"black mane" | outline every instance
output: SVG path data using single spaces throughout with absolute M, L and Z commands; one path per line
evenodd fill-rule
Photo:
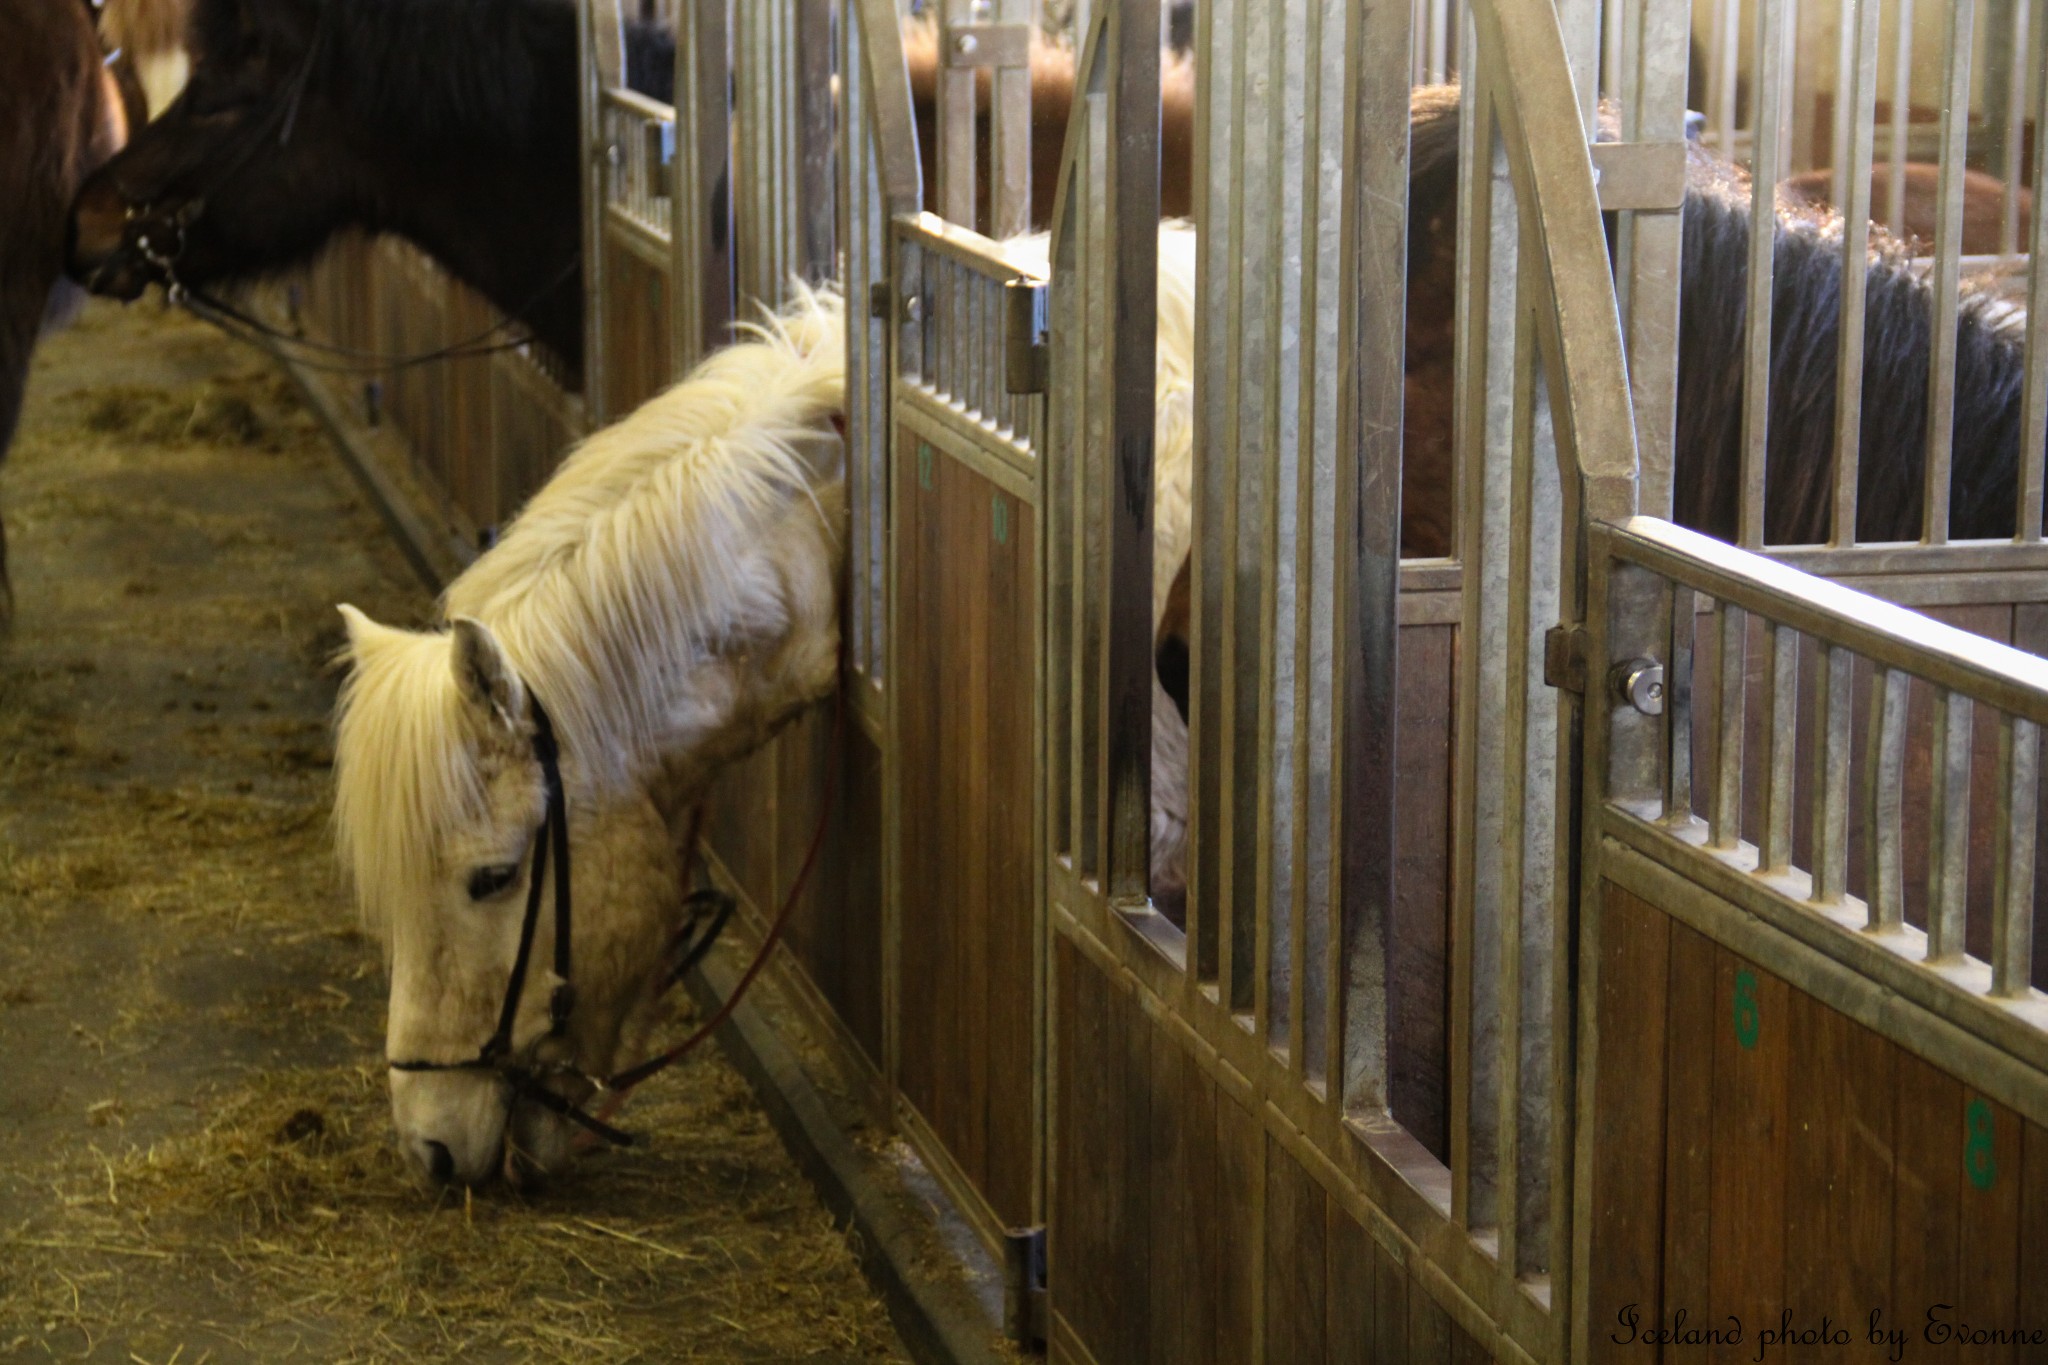
M 1690 153 L 1683 227 L 1674 517 L 1679 523 L 1731 541 L 1737 533 L 1751 183 L 1741 170 L 1695 145 Z M 1833 211 L 1780 203 L 1775 226 L 1771 374 L 1765 498 L 1767 544 L 1820 543 L 1829 535 L 1843 224 Z M 1933 312 L 1931 287 L 1909 264 L 1906 248 L 1873 224 L 1867 276 L 1857 528 L 1858 541 L 1913 540 L 1920 535 Z M 1958 322 L 1950 535 L 1957 539 L 2008 537 L 2014 533 L 2023 354 L 2011 307 L 1988 291 L 1965 291 Z M 1456 86 L 1415 90 L 1411 112 L 1410 280 L 1454 250 L 1459 118 Z
M 279 82 L 294 78 L 317 34 L 318 50 L 307 86 L 367 126 L 416 146 L 461 146 L 485 139 L 498 148 L 576 141 L 576 8 L 564 0 L 198 0 L 191 22 L 195 61 L 259 45 Z
M 1684 215 L 1676 516 L 1683 523 L 1730 540 L 1737 533 L 1747 273 L 1751 228 L 1750 179 L 1738 169 L 1695 148 Z M 1829 536 L 1844 223 L 1834 211 L 1781 203 L 1777 208 L 1773 260 L 1772 352 L 1765 497 L 1767 544 L 1819 543 Z M 1918 539 L 1921 531 L 1934 301 L 1927 281 L 1910 267 L 1906 248 L 1873 224 L 1866 285 L 1856 539 L 1875 542 Z M 1988 293 L 1970 292 L 1959 307 L 1949 533 L 1959 540 L 2013 535 L 2023 353 L 2007 322 L 2012 309 Z

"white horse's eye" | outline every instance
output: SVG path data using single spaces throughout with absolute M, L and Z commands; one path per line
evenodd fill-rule
M 475 868 L 471 873 L 468 885 L 469 896 L 474 901 L 482 901 L 493 898 L 508 888 L 518 877 L 519 865 L 515 863 Z

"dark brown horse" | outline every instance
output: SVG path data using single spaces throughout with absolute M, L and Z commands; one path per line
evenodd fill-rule
M 0 455 L 4 455 L 18 423 L 30 355 L 41 328 L 64 313 L 76 295 L 62 280 L 68 204 L 88 173 L 122 143 L 127 127 L 120 93 L 103 63 L 90 9 L 78 0 L 0 0 Z M 4 534 L 0 534 L 0 622 L 11 616 L 12 601 L 5 574 Z
M 1752 225 L 1749 181 L 1738 169 L 1695 145 L 1690 154 L 1683 226 L 1674 496 L 1675 521 L 1726 540 L 1737 534 L 1748 250 Z M 1830 208 L 1781 197 L 1775 221 L 1771 367 L 1766 464 L 1766 541 L 1772 544 L 1818 543 L 1828 539 L 1843 225 Z M 1412 98 L 1403 472 L 1403 550 L 1412 557 L 1448 554 L 1452 544 L 1452 315 L 1458 175 L 1458 91 L 1452 86 L 1416 90 Z M 1915 540 L 1920 532 L 1933 304 L 1928 282 L 1909 262 L 1907 247 L 1873 226 L 1867 275 L 1857 540 L 1868 542 Z M 1950 535 L 1957 540 L 2013 535 L 2023 362 L 2019 314 L 1987 289 L 1964 294 L 1958 324 Z M 1158 634 L 1163 682 L 1185 712 L 1185 587 Z
M 422 247 L 580 371 L 582 344 L 576 9 L 564 0 L 196 0 L 188 37 L 193 69 L 184 91 L 132 144 L 88 181 L 76 204 L 70 268 L 96 291 L 132 299 L 153 280 L 206 289 L 304 264 L 343 227 L 399 233 Z M 636 25 L 630 36 L 636 47 L 669 41 Z M 635 70 L 664 73 L 668 64 L 634 53 Z

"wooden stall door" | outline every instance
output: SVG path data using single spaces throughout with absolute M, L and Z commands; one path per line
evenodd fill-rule
M 1034 507 L 947 451 L 942 443 L 899 428 L 896 453 L 896 670 L 893 683 L 899 761 L 898 860 L 900 892 L 897 1085 L 910 1127 L 924 1126 L 984 1207 L 969 1211 L 1010 1228 L 1034 1223 L 1039 1149 L 1035 1082 L 1042 1052 L 1036 1003 L 1039 976 L 1036 695 L 1039 665 L 1038 526 Z
M 2048 1131 L 1625 889 L 1603 882 L 1595 1029 L 1600 1045 L 1592 1111 L 1587 1302 L 1589 1358 L 1599 1360 L 1673 1359 L 1711 1361 L 1764 1359 L 2012 1361 L 2048 1359 Z M 1996 1330 L 2038 1337 L 1981 1341 L 1961 1334 Z

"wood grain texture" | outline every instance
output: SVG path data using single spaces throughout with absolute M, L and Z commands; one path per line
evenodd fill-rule
M 1781 1309 L 1784 1283 L 1789 1070 L 1788 989 L 1782 981 L 1723 950 L 1717 954 L 1715 994 L 1724 1012 L 1713 1033 L 1715 1098 L 1712 1125 L 1712 1256 L 1710 1292 L 1716 1320 L 1734 1313 L 1747 1328 L 1776 1318 Z M 1733 1020 L 1738 980 L 1742 978 L 1745 999 L 1754 994 L 1756 1017 L 1752 1046 L 1743 1046 Z M 1715 1345 L 1714 1361 L 1746 1360 L 1754 1348 L 1745 1344 Z
M 1712 1120 L 1714 1093 L 1714 1029 L 1723 1019 L 1716 995 L 1716 949 L 1712 942 L 1688 927 L 1673 922 L 1670 932 L 1664 1198 L 1662 1312 L 1667 1326 L 1702 1326 L 1709 1321 L 1711 1294 L 1709 1269 L 1712 1250 Z M 1703 1363 L 1709 1354 L 1704 1344 L 1674 1344 L 1663 1349 L 1664 1360 Z
M 1372 1239 L 1366 1229 L 1334 1200 L 1326 1200 L 1326 1287 L 1325 1294 L 1327 1359 L 1330 1365 L 1372 1365 L 1375 1328 L 1374 1264 Z
M 1599 1044 L 1592 1124 L 1593 1163 L 1589 1196 L 1591 1352 L 1593 1360 L 1627 1358 L 1640 1347 L 1616 1345 L 1612 1333 L 1600 1329 L 1632 1306 L 1646 1324 L 1658 1321 L 1663 1310 L 1659 1271 L 1663 1244 L 1665 1014 L 1670 920 L 1643 901 L 1610 885 L 1604 891 L 1596 1014 Z
M 1955 1079 L 1901 1049 L 1897 1054 L 1896 1163 L 1894 1181 L 1894 1260 L 1891 1291 L 1885 1304 L 1887 1320 L 1917 1336 L 1926 1307 L 1956 1300 L 1960 1262 L 1958 1201 L 1963 1172 L 1963 1089 Z M 1918 1342 L 1915 1356 L 1940 1365 L 1960 1360 L 1955 1344 Z
M 1319 1185 L 1275 1138 L 1267 1138 L 1264 1244 L 1265 1278 L 1265 1361 L 1323 1361 L 1326 1351 L 1327 1199 Z

